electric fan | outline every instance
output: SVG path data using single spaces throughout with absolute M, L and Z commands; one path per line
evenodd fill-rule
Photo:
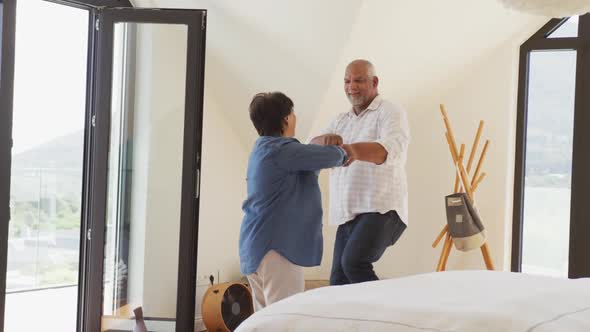
M 229 332 L 233 331 L 245 320 L 253 313 L 253 304 L 250 290 L 246 284 L 228 282 L 210 286 L 203 297 L 202 306 L 202 317 L 206 327 L 209 332 Z

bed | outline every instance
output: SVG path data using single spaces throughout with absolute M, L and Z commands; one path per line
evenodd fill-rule
M 456 331 L 517 331 L 522 332 L 571 331 L 590 331 L 590 278 L 572 280 L 505 272 L 481 271 L 452 271 L 426 274 L 352 285 L 325 287 L 305 292 L 280 301 L 254 314 L 240 325 L 236 331 L 241 332 L 268 331 L 397 331 Z

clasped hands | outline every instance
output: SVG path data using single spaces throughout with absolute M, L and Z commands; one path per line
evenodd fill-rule
M 314 140 L 316 144 L 323 145 L 335 145 L 340 147 L 346 151 L 347 157 L 347 161 L 342 165 L 345 167 L 349 165 L 354 161 L 358 160 L 358 154 L 356 150 L 353 145 L 349 144 L 343 144 L 343 140 L 341 136 L 336 134 L 327 134 L 319 137 Z

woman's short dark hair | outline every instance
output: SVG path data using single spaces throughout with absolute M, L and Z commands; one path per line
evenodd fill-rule
M 281 92 L 271 92 L 267 93 L 259 93 L 254 96 L 249 107 L 250 118 L 259 135 L 262 136 L 282 136 L 283 132 L 284 120 L 293 110 L 294 105 L 291 99 Z

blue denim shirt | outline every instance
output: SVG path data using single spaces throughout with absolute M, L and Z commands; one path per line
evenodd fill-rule
M 253 274 L 268 251 L 274 250 L 293 263 L 302 266 L 314 266 L 320 264 L 323 250 L 321 195 L 318 182 L 318 173 L 320 169 L 341 166 L 346 158 L 345 150 L 336 146 L 303 145 L 293 138 L 261 136 L 257 140 L 250 155 L 247 174 L 247 197 L 242 207 L 245 214 L 241 227 L 239 245 L 241 271 L 244 275 Z

